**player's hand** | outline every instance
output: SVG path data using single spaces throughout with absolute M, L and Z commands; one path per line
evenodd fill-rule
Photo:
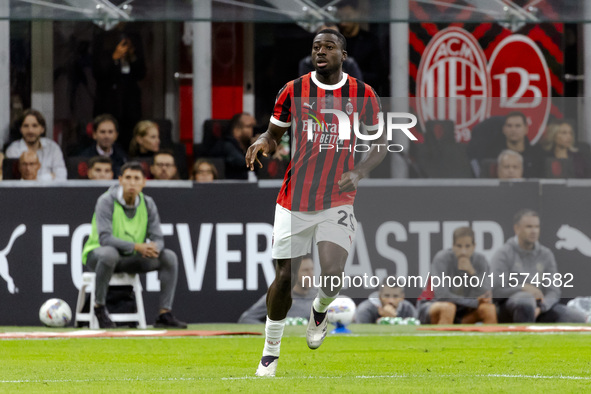
M 120 41 L 115 50 L 112 56 L 113 60 L 118 60 L 125 56 L 130 48 L 130 44 L 129 39 L 125 38 Z
M 358 183 L 363 177 L 356 171 L 348 171 L 350 172 L 343 173 L 340 180 L 338 182 L 340 192 L 351 192 L 357 190 Z
M 157 258 L 159 255 L 159 251 L 155 243 L 154 242 L 150 242 L 148 243 L 141 243 L 135 244 L 134 248 L 142 257 L 153 258 Z
M 543 300 L 544 296 L 541 290 L 533 285 L 528 283 L 526 283 L 523 287 L 523 291 L 525 291 L 529 293 L 537 300 Z
M 489 290 L 482 295 L 478 297 L 478 301 L 479 305 L 482 304 L 487 304 L 492 303 L 492 298 L 491 293 Z
M 271 149 L 268 139 L 262 136 L 261 136 L 249 147 L 245 156 L 246 167 L 253 171 L 255 160 L 261 169 L 263 166 L 257 156 L 259 151 L 261 152 L 263 156 L 267 157 Z
M 475 270 L 473 267 L 469 258 L 465 256 L 462 256 L 458 258 L 458 269 L 461 270 L 468 272 L 471 276 L 475 274 Z
M 541 309 L 540 307 L 536 307 L 535 310 L 535 314 L 534 319 L 538 319 L 537 318 L 540 314 L 541 313 Z
M 386 305 L 379 307 L 378 308 L 378 312 L 381 317 L 396 317 L 397 315 L 397 310 L 394 306 L 390 304 L 386 304 Z

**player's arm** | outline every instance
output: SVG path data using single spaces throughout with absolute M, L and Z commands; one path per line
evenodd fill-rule
M 245 157 L 246 167 L 253 171 L 255 160 L 262 169 L 262 165 L 257 156 L 260 151 L 265 158 L 271 153 L 275 151 L 285 131 L 289 129 L 289 127 L 282 127 L 270 122 L 267 131 L 259 136 L 259 137 L 248 149 Z
M 372 170 L 381 163 L 385 157 L 387 152 L 386 145 L 387 141 L 385 133 L 384 133 L 377 139 L 372 141 L 372 145 L 367 155 L 350 171 L 343 174 L 340 181 L 338 182 L 339 188 L 341 192 L 350 192 L 356 190 L 359 181 L 363 178 L 367 177 Z

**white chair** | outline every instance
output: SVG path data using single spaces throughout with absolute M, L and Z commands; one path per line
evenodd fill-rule
M 113 322 L 137 322 L 140 329 L 146 329 L 146 323 L 142 292 L 142 286 L 138 274 L 114 273 L 111 278 L 108 286 L 117 286 L 132 285 L 136 303 L 136 313 L 109 313 L 110 317 Z M 76 312 L 74 326 L 77 327 L 79 322 L 89 322 L 89 329 L 99 329 L 99 323 L 94 313 L 95 297 L 95 273 L 91 272 L 85 272 L 82 276 L 82 284 L 79 291 L 76 308 Z M 90 293 L 89 312 L 82 312 L 86 298 L 86 293 Z

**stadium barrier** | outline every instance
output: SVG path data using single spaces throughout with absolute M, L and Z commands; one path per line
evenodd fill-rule
M 563 297 L 588 296 L 590 287 L 587 283 L 591 250 L 591 211 L 586 207 L 591 198 L 591 181 L 551 181 L 499 182 L 495 180 L 399 180 L 367 180 L 361 184 L 356 201 L 357 233 L 346 271 L 347 275 L 406 276 L 427 274 L 433 255 L 442 248 L 451 246 L 453 229 L 461 225 L 471 225 L 476 233 L 477 250 L 489 257 L 513 234 L 512 216 L 522 207 L 540 211 L 542 227 L 541 243 L 554 251 L 560 272 L 573 274 L 573 288 L 563 289 Z M 271 258 L 272 228 L 275 200 L 280 184 L 275 181 L 262 181 L 258 183 L 224 182 L 213 184 L 193 184 L 187 181 L 151 183 L 143 190 L 157 202 L 167 246 L 178 253 L 180 268 L 174 307 L 177 317 L 189 322 L 233 322 L 264 293 L 275 276 Z M 88 233 L 96 199 L 108 188 L 109 182 L 76 181 L 59 186 L 35 185 L 12 181 L 0 183 L 0 325 L 38 325 L 38 309 L 47 298 L 60 297 L 74 307 L 82 276 L 81 250 Z M 155 272 L 142 277 L 148 325 L 156 316 L 159 284 Z M 358 299 L 367 297 L 373 288 L 347 288 L 342 293 Z M 417 297 L 421 288 L 407 287 L 407 298 Z M 8 285 L 12 278 L 15 287 Z

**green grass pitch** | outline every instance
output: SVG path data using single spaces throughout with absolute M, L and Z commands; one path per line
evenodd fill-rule
M 34 340 L 0 340 L 0 392 L 179 392 L 224 391 L 259 392 L 266 390 L 285 392 L 528 392 L 591 392 L 591 333 L 440 333 L 417 331 L 415 327 L 368 325 L 352 325 L 353 335 L 329 335 L 321 347 L 314 351 L 307 349 L 304 326 L 286 327 L 280 360 L 276 378 L 254 378 L 254 372 L 261 355 L 263 336 L 132 338 L 89 338 Z M 264 332 L 264 325 L 192 325 L 190 329 Z M 30 331 L 34 328 L 4 327 L 0 331 Z

